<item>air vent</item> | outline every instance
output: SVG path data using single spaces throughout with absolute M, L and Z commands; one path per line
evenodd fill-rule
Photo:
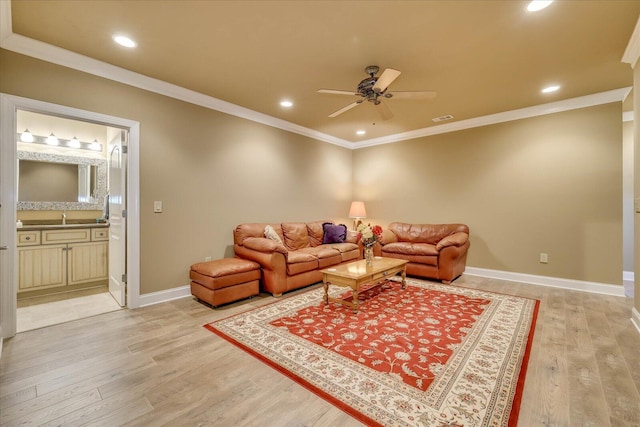
M 432 121 L 437 122 L 439 122 L 453 119 L 455 117 L 451 115 L 444 115 L 446 116 L 436 117 L 438 118 L 433 118 Z

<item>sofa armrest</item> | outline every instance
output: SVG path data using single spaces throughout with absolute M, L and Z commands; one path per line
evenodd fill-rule
M 463 232 L 458 232 L 447 236 L 439 241 L 436 246 L 436 250 L 441 251 L 444 247 L 455 246 L 459 247 L 464 245 L 468 241 L 469 235 Z
M 384 229 L 380 239 L 379 242 L 382 245 L 386 245 L 386 244 L 398 242 L 398 238 L 397 237 L 391 230 L 385 229 Z
M 249 249 L 260 252 L 267 253 L 278 252 L 286 255 L 288 252 L 286 248 L 282 244 L 270 239 L 257 237 L 252 237 L 248 238 L 245 238 L 243 242 L 243 246 Z

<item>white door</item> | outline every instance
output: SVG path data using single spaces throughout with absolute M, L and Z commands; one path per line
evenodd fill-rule
M 127 158 L 126 153 L 127 148 L 126 141 L 127 131 L 119 131 L 115 137 L 109 143 L 109 193 L 108 197 L 109 233 L 109 291 L 118 303 L 122 306 L 126 306 L 126 273 L 127 269 L 126 262 L 126 201 Z

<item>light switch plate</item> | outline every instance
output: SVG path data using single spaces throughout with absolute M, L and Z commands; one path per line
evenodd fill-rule
M 640 198 L 636 198 L 635 201 L 635 211 L 636 213 L 640 213 Z
M 154 213 L 161 213 L 162 211 L 162 201 L 154 201 Z

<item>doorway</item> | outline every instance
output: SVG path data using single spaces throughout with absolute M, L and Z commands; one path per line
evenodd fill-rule
M 118 214 L 126 220 L 126 227 L 121 220 L 119 232 L 124 233 L 114 247 L 121 243 L 121 250 L 117 253 L 120 258 L 114 265 L 127 266 L 127 273 L 112 274 L 122 281 L 126 280 L 128 288 L 126 294 L 122 292 L 122 300 L 117 304 L 108 291 L 108 279 L 104 283 L 105 294 L 118 308 L 125 305 L 130 308 L 138 307 L 139 287 L 139 223 L 138 200 L 139 174 L 138 170 L 139 158 L 139 123 L 125 119 L 4 94 L 0 94 L 2 106 L 2 118 L 0 122 L 0 189 L 2 193 L 0 197 L 0 246 L 8 249 L 0 251 L 1 282 L 0 287 L 0 332 L 2 338 L 12 337 L 18 330 L 17 325 L 19 278 L 17 224 L 18 215 L 16 210 L 19 203 L 18 176 L 18 152 L 16 140 L 19 132 L 25 131 L 17 128 L 17 117 L 19 111 L 48 115 L 53 118 L 77 121 L 84 124 L 101 126 L 110 129 L 108 139 L 104 139 L 105 157 L 108 149 L 107 142 L 112 142 L 117 134 L 123 137 L 119 150 L 127 155 L 118 157 L 120 169 L 124 169 L 125 179 L 121 184 L 119 200 L 126 208 L 119 209 Z M 83 252 L 105 251 L 107 246 L 99 243 L 93 244 L 90 236 L 89 241 L 77 244 Z M 103 196 L 98 200 L 99 193 L 90 193 L 89 197 L 94 199 L 95 205 L 100 207 L 100 217 L 106 212 L 104 203 L 109 201 Z M 88 289 L 82 289 L 81 296 L 90 299 L 93 295 L 103 293 Z M 60 304 L 67 299 L 60 294 L 48 303 Z M 70 212 L 63 209 L 62 216 L 69 216 Z M 71 143 L 71 139 L 66 139 L 65 144 Z M 66 247 L 69 251 L 76 248 Z M 89 146 L 92 141 L 85 141 Z M 128 204 L 124 197 L 128 196 Z M 79 251 L 70 253 L 76 255 Z M 94 233 L 97 237 L 102 234 Z M 80 227 L 85 228 L 83 223 Z
M 126 147 L 128 131 L 109 126 L 17 109 L 16 121 L 18 132 L 16 139 L 18 158 L 17 220 L 18 248 L 17 333 L 117 310 L 126 306 L 124 283 L 121 278 L 125 273 L 123 260 L 126 254 L 125 222 L 120 219 L 120 212 L 126 208 L 123 187 L 126 182 L 126 155 L 120 155 Z M 110 202 L 119 201 L 117 206 L 107 206 L 109 193 L 115 195 Z M 110 294 L 111 281 L 121 292 Z M 114 213 L 112 223 L 108 217 L 109 210 Z

